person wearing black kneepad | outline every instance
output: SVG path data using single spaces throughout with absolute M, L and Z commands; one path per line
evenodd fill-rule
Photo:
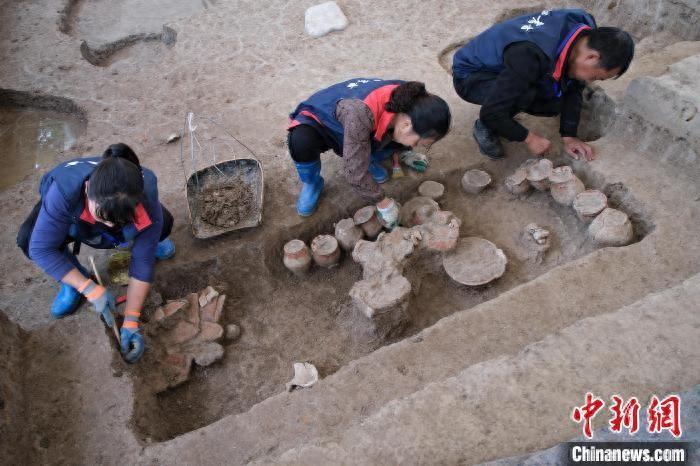
M 594 81 L 619 77 L 626 72 L 634 56 L 634 41 L 626 31 L 612 27 L 598 27 L 592 15 L 581 9 L 563 9 L 559 10 L 545 10 L 535 14 L 519 16 L 495 25 L 483 32 L 457 51 L 453 59 L 453 83 L 458 95 L 468 102 L 481 105 L 479 116 L 474 125 L 473 135 L 482 153 L 492 159 L 501 159 L 505 155 L 499 138 L 525 143 L 531 153 L 537 156 L 547 155 L 552 142 L 515 121 L 514 116 L 521 112 L 539 116 L 560 116 L 560 130 L 566 154 L 576 159 L 592 160 L 595 156 L 591 147 L 576 137 L 581 109 L 583 88 Z
M 115 299 L 108 289 L 93 281 L 89 273 L 76 257 L 81 243 L 98 249 L 131 248 L 131 256 L 124 322 L 120 331 L 122 355 L 127 362 L 137 362 L 144 350 L 144 343 L 139 324 L 140 312 L 153 280 L 155 260 L 169 259 L 175 252 L 175 247 L 168 237 L 172 229 L 173 215 L 159 202 L 156 176 L 151 170 L 141 167 L 138 157 L 128 145 L 120 143 L 109 146 L 101 157 L 80 158 L 61 163 L 42 177 L 39 190 L 41 198 L 20 228 L 17 237 L 17 244 L 26 255 L 59 283 L 59 291 L 51 307 L 51 315 L 57 319 L 76 312 L 84 296 L 110 327 L 116 326 L 112 313 L 115 308 Z M 72 253 L 67 247 L 72 243 Z

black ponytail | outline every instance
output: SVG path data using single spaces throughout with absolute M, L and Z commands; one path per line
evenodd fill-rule
M 117 143 L 109 146 L 104 152 L 102 157 L 105 159 L 112 157 L 122 158 L 128 160 L 140 168 L 140 162 L 134 151 L 127 145 L 123 143 Z
M 433 94 L 428 93 L 423 82 L 409 81 L 400 85 L 393 90 L 389 101 L 385 105 L 385 109 L 390 112 L 407 114 L 411 119 L 413 130 L 422 138 L 427 138 L 438 140 L 445 136 L 449 130 L 451 119 L 449 107 L 443 99 Z
M 126 143 L 111 144 L 103 154 L 103 159 L 97 166 L 89 178 L 88 197 L 97 204 L 97 215 L 103 220 L 113 223 L 118 226 L 122 226 L 133 221 L 136 206 L 144 200 L 144 184 L 139 159 L 131 148 Z

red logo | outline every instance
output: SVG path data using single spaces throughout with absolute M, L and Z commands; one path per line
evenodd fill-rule
M 647 432 L 652 433 L 659 433 L 667 429 L 675 438 L 681 437 L 682 433 L 680 418 L 680 397 L 676 395 L 669 395 L 662 400 L 653 394 L 646 412 L 647 416 Z M 608 424 L 612 432 L 620 433 L 623 429 L 627 429 L 630 434 L 634 435 L 639 429 L 641 405 L 635 396 L 626 401 L 618 395 L 613 395 L 611 399 L 612 403 L 609 410 L 613 414 Z M 593 435 L 592 420 L 605 405 L 604 401 L 587 391 L 585 398 L 585 403 L 581 406 L 577 406 L 573 409 L 572 418 L 574 422 L 583 424 L 582 429 L 586 438 L 591 439 Z
M 647 410 L 648 418 L 648 431 L 651 433 L 667 430 L 676 438 L 680 437 L 682 433 L 680 422 L 680 397 L 676 395 L 670 395 L 660 401 L 656 395 L 652 395 L 649 407 Z
M 602 399 L 595 397 L 588 391 L 586 394 L 586 401 L 584 405 L 579 407 L 575 407 L 572 414 L 572 419 L 578 423 L 584 422 L 583 429 L 584 434 L 588 439 L 592 438 L 592 420 L 604 405 L 604 403 Z

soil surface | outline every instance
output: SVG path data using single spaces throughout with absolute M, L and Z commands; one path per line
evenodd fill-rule
M 208 283 L 228 296 L 222 324 L 237 323 L 243 328 L 240 340 L 228 346 L 222 362 L 206 368 L 196 368 L 186 384 L 155 396 L 150 392 L 148 377 L 141 378 L 135 421 L 138 432 L 144 439 L 164 440 L 209 424 L 224 416 L 246 411 L 257 403 L 284 390 L 284 384 L 293 377 L 292 362 L 312 362 L 323 379 L 348 363 L 381 347 L 412 335 L 457 311 L 470 308 L 490 299 L 557 266 L 587 254 L 596 249 L 586 235 L 587 224 L 578 220 L 573 209 L 557 204 L 547 192 L 532 191 L 522 198 L 512 197 L 502 184 L 512 168 L 500 164 L 489 169 L 494 184 L 478 195 L 464 193 L 459 184 L 464 171 L 460 170 L 436 180 L 445 184 L 445 194 L 439 203 L 442 209 L 453 211 L 462 221 L 460 236 L 486 237 L 506 254 L 508 261 L 505 275 L 491 284 L 479 287 L 464 286 L 453 281 L 444 270 L 441 255 L 428 256 L 418 255 L 410 260 L 405 272 L 414 289 L 409 305 L 410 322 L 406 330 L 385 340 L 375 339 L 368 322 L 353 306 L 348 293 L 353 284 L 362 278 L 362 268 L 345 252 L 338 267 L 331 269 L 314 267 L 306 278 L 294 277 L 282 264 L 282 246 L 292 238 L 282 232 L 264 246 L 248 241 L 239 242 L 230 253 L 211 262 L 190 265 L 190 269 L 172 273 L 168 264 L 164 264 L 156 286 L 166 300 L 181 297 L 184 291 Z M 521 244 L 519 236 L 526 225 L 533 222 L 546 228 L 552 233 L 552 246 L 539 264 Z M 321 232 L 332 234 L 334 224 L 343 216 L 321 218 Z M 317 227 L 296 235 L 309 243 Z M 418 195 L 417 183 L 403 194 L 407 200 Z
M 315 40 L 303 35 L 304 12 L 314 1 L 129 1 L 39 0 L 32 2 L 2 2 L 1 88 L 24 93 L 29 111 L 58 110 L 56 99 L 88 121 L 71 150 L 55 146 L 49 163 L 101 153 L 110 143 L 127 142 L 157 175 L 160 200 L 176 216 L 172 237 L 178 251 L 172 259 L 158 263 L 153 295 L 168 299 L 180 298 L 210 285 L 227 295 L 222 324 L 239 324 L 241 337 L 227 346 L 223 360 L 195 371 L 187 384 L 155 396 L 142 366 L 125 364 L 107 331 L 87 305 L 58 322 L 48 314 L 58 286 L 26 258 L 14 244 L 17 229 L 38 199 L 37 184 L 47 165 L 5 174 L 13 179 L 0 192 L 0 256 L 0 310 L 16 328 L 0 321 L 7 359 L 0 364 L 0 433 L 2 448 L 11 447 L 19 464 L 133 464 L 154 455 L 148 464 L 247 463 L 276 450 L 308 441 L 310 429 L 341 430 L 374 414 L 395 397 L 456 374 L 453 370 L 435 374 L 455 360 L 464 365 L 496 360 L 581 319 L 614 310 L 697 274 L 698 254 L 689 225 L 697 216 L 697 176 L 692 183 L 671 168 L 678 156 L 648 147 L 666 147 L 668 138 L 630 153 L 607 140 L 595 145 L 599 158 L 575 172 L 589 188 L 604 190 L 612 206 L 630 215 L 638 243 L 624 248 L 595 249 L 573 209 L 559 205 L 547 193 L 534 191 L 518 199 L 503 190 L 503 180 L 529 157 L 521 143 L 505 143 L 506 159 L 493 163 L 481 155 L 470 133 L 479 108 L 460 100 L 442 64 L 450 60 L 439 52 L 476 34 L 498 19 L 538 9 L 543 5 L 506 2 L 391 2 L 347 1 L 339 3 L 351 22 L 347 29 Z M 288 113 L 303 99 L 320 88 L 356 76 L 420 80 L 449 103 L 454 121 L 450 133 L 429 150 L 430 165 L 424 176 L 404 167 L 406 177 L 382 185 L 401 204 L 416 195 L 419 182 L 431 179 L 446 186 L 440 206 L 462 219 L 461 236 L 482 236 L 497 245 L 509 257 L 505 275 L 484 288 L 459 286 L 445 274 L 440 256 L 416 256 L 405 269 L 413 290 L 408 311 L 410 323 L 402 334 L 376 341 L 347 294 L 362 272 L 345 253 L 336 269 L 313 269 L 308 278 L 296 278 L 282 266 L 282 245 L 296 237 L 308 243 L 317 235 L 333 233 L 333 224 L 365 205 L 343 178 L 342 157 L 322 155 L 325 186 L 316 214 L 301 220 L 293 208 L 300 186 L 285 144 Z M 187 111 L 216 115 L 222 126 L 249 144 L 266 171 L 263 224 L 202 241 L 194 238 L 187 218 L 188 202 L 178 144 L 166 144 L 169 135 L 181 132 Z M 687 3 L 661 1 L 658 17 L 667 30 L 655 37 L 639 20 L 637 58 L 627 74 L 603 87 L 616 102 L 599 96 L 586 101 L 580 133 L 593 140 L 612 129 L 599 116 L 616 116 L 633 77 L 665 75 L 676 62 L 700 52 L 700 43 L 674 26 L 679 17 L 662 15 L 666 7 Z M 83 39 L 96 46 L 132 35 L 160 33 L 164 23 L 178 33 L 175 44 L 138 40 L 95 67 L 79 52 Z M 576 356 L 593 367 L 592 376 L 610 377 L 610 351 L 597 351 L 596 333 L 588 332 L 575 339 L 587 348 Z M 311 361 L 322 377 L 314 388 L 276 398 L 293 375 L 293 362 Z M 551 246 L 540 263 L 518 241 L 524 226 L 534 222 L 552 232 Z M 226 204 L 245 195 L 228 186 L 207 215 L 211 229 L 241 219 L 243 212 Z M 557 118 L 517 117 L 525 126 L 553 141 L 553 154 L 562 152 Z M 619 21 L 634 21 L 647 10 L 630 1 L 596 2 L 595 14 L 615 15 L 626 4 Z M 459 181 L 467 169 L 486 169 L 494 183 L 479 195 L 464 194 Z M 468 321 L 458 337 L 435 327 L 458 318 Z M 487 437 L 497 442 L 506 420 L 491 417 Z M 221 425 L 238 418 L 247 425 L 240 435 L 229 435 Z M 559 424 L 535 424 L 533 429 L 545 443 Z M 418 342 L 430 331 L 446 344 L 425 350 Z M 32 145 L 11 149 L 21 158 L 32 159 L 37 143 L 31 128 Z M 82 262 L 92 253 L 103 270 L 108 253 L 83 247 Z M 333 380 L 340 380 L 353 393 L 334 400 Z M 402 354 L 376 367 L 372 361 L 400 346 Z M 547 406 L 562 393 L 537 387 Z M 576 306 L 554 307 L 576 294 Z M 318 406 L 332 415 L 304 415 Z M 584 393 L 567 381 L 561 391 Z M 499 386 L 518 386 L 520 374 Z M 569 420 L 549 409 L 549 419 Z M 529 445 L 513 437 L 511 443 L 521 449 Z M 212 441 L 212 433 L 227 433 L 219 442 Z M 284 427 L 263 430 L 278 419 Z M 623 328 L 636 328 L 635 321 L 626 319 Z M 624 367 L 637 371 L 633 357 Z M 284 406 L 293 406 L 295 414 L 282 413 Z M 523 420 L 525 410 L 510 411 Z M 420 367 L 431 356 L 437 363 Z M 179 449 L 191 439 L 195 447 Z M 221 423 L 190 433 L 220 419 Z M 656 353 L 652 345 L 640 354 Z
M 254 194 L 251 188 L 239 181 L 228 184 L 222 184 L 205 187 L 199 195 L 197 201 L 200 206 L 200 216 L 202 221 L 211 225 L 224 228 L 231 228 L 249 217 L 255 206 Z

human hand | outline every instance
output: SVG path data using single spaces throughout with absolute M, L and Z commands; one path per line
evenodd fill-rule
M 145 344 L 139 326 L 139 320 L 140 312 L 136 311 L 125 311 L 125 319 L 120 332 L 121 348 L 122 355 L 126 362 L 131 363 L 135 363 L 142 355 L 145 350 Z
M 527 146 L 529 150 L 533 155 L 538 156 L 543 156 L 547 155 L 551 148 L 551 141 L 534 133 L 530 131 L 524 142 Z
M 108 327 L 114 327 L 115 324 L 112 312 L 115 310 L 115 299 L 111 292 L 102 286 L 97 284 L 89 278 L 79 290 L 93 306 L 95 311 L 101 315 Z
M 587 144 L 575 137 L 562 137 L 566 154 L 576 160 L 580 160 L 584 159 L 587 161 L 595 160 L 595 155 L 591 146 Z
M 400 156 L 403 163 L 408 166 L 421 173 L 425 172 L 428 166 L 429 162 L 427 156 L 424 154 L 410 150 L 402 152 Z

